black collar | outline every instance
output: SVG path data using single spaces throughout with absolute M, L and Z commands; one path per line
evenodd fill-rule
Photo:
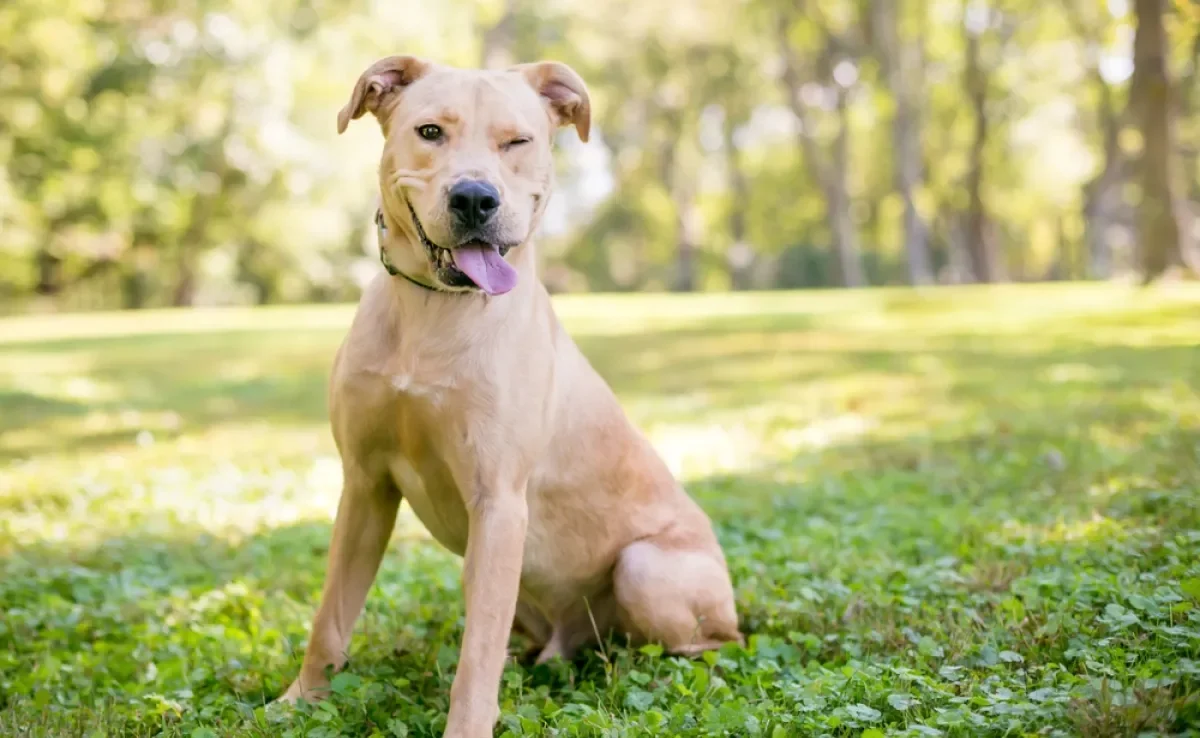
M 389 275 L 401 277 L 413 284 L 426 290 L 438 292 L 449 292 L 434 285 L 424 282 L 401 271 L 393 264 L 388 256 L 384 243 L 385 236 L 388 230 L 384 220 L 382 210 L 378 208 L 375 215 L 379 243 L 380 261 Z

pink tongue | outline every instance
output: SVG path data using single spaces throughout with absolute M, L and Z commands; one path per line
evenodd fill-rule
M 503 294 L 511 290 L 516 284 L 518 275 L 515 269 L 503 259 L 496 248 L 489 245 L 471 244 L 451 250 L 452 256 L 456 267 L 465 274 L 481 289 L 489 295 Z

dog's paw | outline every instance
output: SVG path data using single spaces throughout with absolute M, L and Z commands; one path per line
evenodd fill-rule
M 297 678 L 286 691 L 274 700 L 273 704 L 284 706 L 293 706 L 298 700 L 303 699 L 307 702 L 316 702 L 321 700 L 329 690 L 327 684 L 315 685 L 311 684 L 306 688 L 302 686 L 301 680 Z

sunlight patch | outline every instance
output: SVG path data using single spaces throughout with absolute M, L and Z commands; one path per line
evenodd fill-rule
M 205 467 L 187 466 L 177 463 L 151 467 L 130 464 L 122 455 L 112 454 L 102 465 L 67 478 L 47 482 L 44 463 L 21 464 L 20 475 L 10 474 L 9 480 L 17 485 L 16 495 L 27 502 L 17 508 L 7 496 L 0 498 L 10 509 L 0 533 L 0 551 L 11 545 L 68 541 L 77 548 L 132 535 L 173 540 L 203 533 L 231 541 L 269 529 L 311 520 L 332 522 L 341 488 L 340 462 L 335 457 L 317 456 L 309 467 L 290 468 L 273 464 L 214 462 Z
M 1090 518 L 1071 521 L 1061 520 L 1049 525 L 1037 525 L 1015 521 L 1008 521 L 1002 526 L 1000 537 L 1007 541 L 1030 541 L 1038 543 L 1062 543 L 1121 540 L 1126 534 L 1126 526 L 1116 520 L 1102 515 L 1098 512 L 1094 512 Z
M 29 424 L 22 428 L 5 434 L 0 448 L 11 453 L 45 453 L 55 450 L 70 451 L 88 443 L 99 441 L 114 444 L 134 442 L 143 447 L 153 442 L 155 431 L 167 436 L 178 433 L 181 423 L 180 415 L 171 411 L 152 411 L 123 410 L 89 412 L 81 418 L 69 415 L 53 416 L 47 421 L 39 424 Z
M 1086 382 L 1097 383 L 1118 378 L 1120 373 L 1114 368 L 1102 369 L 1088 364 L 1072 363 L 1062 363 L 1053 365 L 1046 370 L 1046 378 L 1050 381 L 1056 383 Z
M 11 385 L 21 392 L 51 400 L 98 402 L 112 401 L 120 398 L 122 393 L 115 383 L 103 382 L 85 374 L 57 374 L 47 371 L 37 374 L 16 374 L 11 381 Z
M 648 436 L 672 473 L 679 479 L 693 479 L 719 473 L 748 468 L 758 459 L 762 444 L 759 436 L 741 424 L 733 425 L 706 424 L 702 425 L 659 425 L 648 431 Z
M 789 449 L 820 449 L 851 440 L 857 440 L 879 425 L 876 419 L 862 415 L 850 413 L 836 416 L 812 423 L 802 428 L 792 429 L 781 434 L 781 440 Z

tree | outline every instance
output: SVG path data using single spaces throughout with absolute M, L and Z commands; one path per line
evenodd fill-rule
M 799 125 L 798 137 L 809 172 L 824 196 L 827 224 L 840 271 L 843 287 L 859 287 L 866 283 L 858 235 L 852 212 L 852 200 L 849 187 L 851 144 L 849 113 L 851 96 L 859 75 L 857 60 L 859 46 L 857 8 L 848 8 L 847 16 L 837 25 L 820 11 L 820 6 L 799 4 L 781 9 L 776 27 L 776 40 L 783 63 L 783 72 L 780 78 L 785 98 Z M 792 40 L 792 30 L 798 18 L 808 12 L 822 41 L 815 58 L 803 59 Z M 820 97 L 824 102 L 831 98 L 834 111 L 834 136 L 829 144 L 830 154 L 826 159 L 817 131 L 818 123 L 809 99 Z
M 540 272 L 555 289 L 633 290 L 825 286 L 1110 276 L 1141 258 L 1152 270 L 1187 260 L 1200 189 L 1200 18 L 1181 0 L 1158 0 L 1156 28 L 1142 27 L 1138 50 L 1156 41 L 1155 54 L 1139 60 L 1141 97 L 1129 95 L 1135 15 L 1132 2 L 1001 0 L 700 0 L 683 13 L 670 4 L 632 0 L 492 0 L 422 5 L 311 0 L 210 0 L 126 2 L 7 0 L 0 10 L 0 296 L 9 310 L 42 291 L 41 303 L 65 308 L 352 298 L 378 267 L 371 238 L 379 132 L 367 126 L 335 137 L 329 119 L 364 66 L 387 53 L 418 53 L 449 64 L 498 66 L 535 58 L 556 58 L 575 66 L 591 88 L 594 137 L 585 147 L 565 132 L 559 139 L 558 183 L 539 237 Z M 1137 254 L 1132 234 L 1139 224 L 1147 234 Z M 1176 238 L 1155 236 L 1177 219 Z M 1147 206 L 1132 202 L 1141 187 Z
M 722 146 L 725 157 L 727 184 L 730 194 L 729 219 L 729 229 L 731 240 L 726 259 L 732 288 L 736 290 L 750 289 L 753 285 L 753 269 L 758 255 L 749 239 L 746 220 L 749 201 L 749 181 L 742 155 L 736 143 L 735 130 L 740 119 L 732 108 L 726 107 L 722 123 Z
M 1121 102 L 1122 91 L 1119 86 L 1105 77 L 1101 65 L 1108 50 L 1108 38 L 1115 33 L 1116 20 L 1107 8 L 1087 0 L 1064 0 L 1064 7 L 1083 58 L 1086 84 L 1081 93 L 1080 108 L 1098 135 L 1100 154 L 1100 168 L 1096 175 L 1085 183 L 1083 191 L 1083 214 L 1085 225 L 1086 257 L 1086 273 L 1093 278 L 1110 278 L 1113 268 L 1113 249 L 1110 235 L 1117 224 L 1124 220 L 1123 211 L 1127 210 L 1122 191 L 1131 174 L 1131 161 L 1121 147 L 1121 134 L 1130 121 L 1130 110 Z M 1094 102 L 1089 103 L 1085 95 L 1094 95 Z
M 1148 283 L 1159 277 L 1171 267 L 1182 264 L 1181 235 L 1176 213 L 1176 191 L 1171 117 L 1172 91 L 1167 65 L 1167 42 L 1163 24 L 1164 0 L 1136 0 L 1135 7 L 1137 26 L 1134 42 L 1134 70 L 1131 85 L 1132 104 L 1136 110 L 1142 142 L 1142 151 L 1138 169 L 1141 192 L 1138 219 L 1141 264 L 1143 280 Z
M 969 201 L 965 229 L 966 249 L 972 278 L 978 282 L 989 283 L 1005 280 L 1005 269 L 992 229 L 984 193 L 986 172 L 985 156 L 992 131 L 992 122 L 989 107 L 994 69 L 1015 29 L 1013 22 L 997 7 L 985 0 L 964 0 L 962 8 L 962 28 L 965 52 L 963 87 L 974 119 L 966 187 Z M 995 36 L 994 45 L 987 46 L 990 36 Z
M 903 234 L 910 283 L 916 285 L 930 284 L 934 279 L 927 239 L 927 228 L 917 208 L 916 193 L 923 180 L 923 153 L 921 143 L 921 92 L 924 61 L 924 31 L 911 38 L 906 34 L 903 22 L 906 12 L 912 10 L 912 5 L 904 0 L 874 0 L 872 4 L 872 22 L 875 44 L 887 85 L 895 106 L 892 122 L 894 157 L 893 161 L 895 186 L 903 202 L 904 209 Z M 924 26 L 923 11 L 916 24 Z

